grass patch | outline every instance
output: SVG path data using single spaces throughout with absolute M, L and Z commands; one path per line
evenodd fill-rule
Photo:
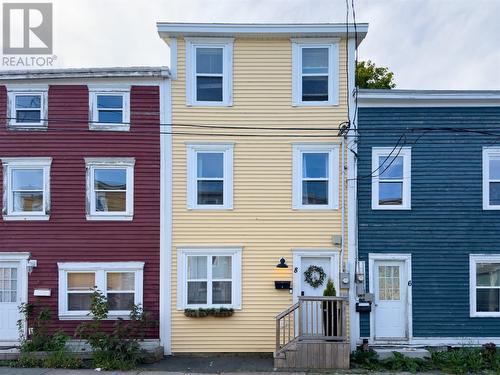
M 475 348 L 465 347 L 441 351 L 430 350 L 431 357 L 423 359 L 407 357 L 400 353 L 396 352 L 389 358 L 381 360 L 375 351 L 364 351 L 358 350 L 352 353 L 351 358 L 351 363 L 353 368 L 361 368 L 374 371 L 405 371 L 413 373 L 429 371 L 435 370 L 447 373 L 456 374 L 500 374 L 500 352 L 494 344 L 486 344 L 481 348 Z

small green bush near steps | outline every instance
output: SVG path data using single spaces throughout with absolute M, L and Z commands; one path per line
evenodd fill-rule
M 394 352 L 391 358 L 380 360 L 376 352 L 372 351 L 364 351 L 358 350 L 352 353 L 351 359 L 352 367 L 381 371 L 387 370 L 392 371 L 406 371 L 414 373 L 436 370 L 447 373 L 456 374 L 500 374 L 500 352 L 493 343 L 486 344 L 481 348 L 475 348 L 465 347 L 453 349 L 446 351 L 440 351 L 430 350 L 431 354 L 431 358 L 422 359 L 418 358 L 409 358 L 398 352 Z

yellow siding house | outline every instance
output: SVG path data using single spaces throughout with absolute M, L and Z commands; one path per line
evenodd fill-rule
M 352 280 L 340 278 L 341 273 L 350 271 L 348 231 L 349 220 L 347 188 L 348 168 L 347 138 L 338 135 L 353 120 L 355 108 L 351 94 L 354 87 L 354 66 L 355 38 L 353 25 L 336 24 L 196 24 L 158 23 L 159 34 L 170 46 L 172 80 L 170 90 L 171 110 L 163 129 L 171 146 L 171 219 L 167 233 L 171 235 L 166 272 L 163 290 L 162 330 L 167 352 L 176 353 L 219 352 L 276 352 L 276 315 L 293 305 L 300 296 L 322 296 L 328 277 L 333 280 L 338 295 L 347 295 Z M 304 279 L 306 270 L 312 271 L 312 278 L 323 282 L 315 288 Z M 367 24 L 357 25 L 357 43 L 367 34 Z M 196 317 L 186 315 L 204 315 L 209 308 L 221 309 L 215 315 L 233 315 Z M 286 283 L 275 285 L 275 281 L 290 281 L 290 289 Z M 286 329 L 297 329 L 297 321 Z

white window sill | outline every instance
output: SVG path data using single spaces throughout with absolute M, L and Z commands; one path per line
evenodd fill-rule
M 13 130 L 13 131 L 17 130 L 22 131 L 45 131 L 48 129 L 48 125 L 45 123 L 9 123 L 8 126 L 8 130 Z
M 47 221 L 50 219 L 50 215 L 3 215 L 3 220 L 6 221 Z
M 471 313 L 470 317 L 473 318 L 500 318 L 500 312 L 473 312 L 475 313 Z
M 405 206 L 372 206 L 372 210 L 411 210 L 411 207 Z
M 484 205 L 483 210 L 487 211 L 491 211 L 500 210 L 500 206 L 485 206 Z
M 209 206 L 197 206 L 193 207 L 187 207 L 188 211 L 230 211 L 234 210 L 233 207 L 229 207 L 213 206 L 207 207 Z
M 89 130 L 98 131 L 130 131 L 130 126 L 128 123 L 127 125 L 106 123 L 90 123 L 89 126 Z
M 181 311 L 188 309 L 196 310 L 199 309 L 218 309 L 222 308 L 227 309 L 232 309 L 236 311 L 240 311 L 243 309 L 239 306 L 227 305 L 189 305 L 177 309 Z
M 295 103 L 294 102 L 293 107 L 318 107 L 339 106 L 339 103 L 337 102 L 329 101 L 327 102 L 301 102 Z
M 190 103 L 187 103 L 187 106 L 190 107 L 232 107 L 233 105 L 232 103 L 222 102 L 194 102 Z
M 299 206 L 291 208 L 295 211 L 333 211 L 338 210 L 338 207 L 336 206 Z
M 86 314 L 79 314 L 77 315 L 60 315 L 59 314 L 58 319 L 63 321 L 80 320 L 92 320 L 92 317 Z M 108 316 L 105 320 L 115 320 L 119 319 L 130 320 L 130 315 L 128 314 L 108 314 Z
M 132 221 L 133 219 L 133 215 L 86 215 L 86 219 L 89 221 Z

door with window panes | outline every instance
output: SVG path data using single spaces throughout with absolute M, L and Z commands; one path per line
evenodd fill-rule
M 19 335 L 17 327 L 17 322 L 21 317 L 19 311 L 19 306 L 21 302 L 21 290 L 19 262 L 6 262 L 0 261 L 0 342 L 11 341 L 17 341 Z

